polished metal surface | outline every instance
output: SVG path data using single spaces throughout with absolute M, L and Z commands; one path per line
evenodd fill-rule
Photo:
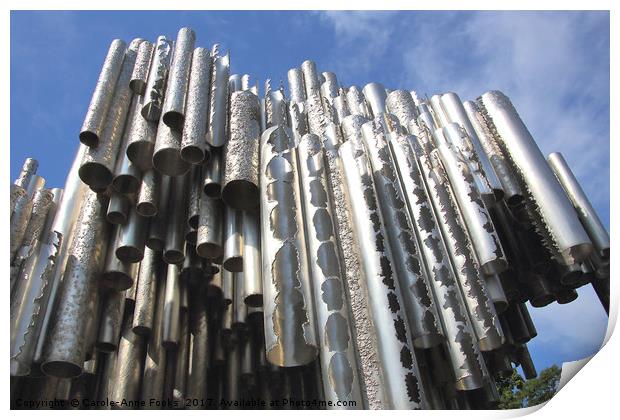
M 192 58 L 195 41 L 195 34 L 192 29 L 185 27 L 179 30 L 174 46 L 174 50 L 170 67 L 170 71 L 167 82 L 167 87 L 162 109 L 162 121 L 169 127 L 178 131 L 182 130 L 185 117 L 185 109 Z

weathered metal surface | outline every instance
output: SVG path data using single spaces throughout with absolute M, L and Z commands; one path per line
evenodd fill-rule
M 195 41 L 195 34 L 192 29 L 185 27 L 179 30 L 174 46 L 174 50 L 167 83 L 166 93 L 163 104 L 162 111 L 162 121 L 169 127 L 178 131 L 182 130 L 185 117 L 185 109 L 192 58 Z
M 213 62 L 211 74 L 211 82 L 209 112 L 207 137 L 206 142 L 213 147 L 221 147 L 227 142 L 227 122 L 228 104 L 229 100 L 228 85 L 230 70 L 230 58 L 228 53 L 222 57 L 217 54 L 217 45 L 215 45 L 212 52 L 212 58 Z

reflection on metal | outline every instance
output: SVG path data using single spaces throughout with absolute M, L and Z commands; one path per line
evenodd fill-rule
M 528 379 L 537 374 L 526 344 L 538 335 L 525 303 L 534 307 L 579 302 L 579 287 L 591 283 L 605 310 L 609 312 L 610 244 L 608 233 L 561 155 L 553 152 L 546 161 L 509 100 L 501 92 L 487 92 L 475 102 L 464 102 L 453 92 L 428 97 L 370 82 L 363 88 L 341 85 L 335 73 L 320 70 L 310 59 L 288 72 L 290 99 L 283 88 L 266 80 L 264 96 L 258 97 L 258 84 L 241 72 L 231 75 L 230 55 L 197 46 L 193 30 L 181 28 L 176 43 L 161 36 L 153 44 L 138 37 L 128 45 L 116 39 L 109 50 L 80 133 L 80 143 L 63 189 L 48 189 L 35 159 L 27 159 L 10 192 L 10 348 L 11 398 L 71 401 L 106 399 L 140 401 L 141 409 L 161 409 L 192 400 L 192 408 L 242 408 L 243 401 L 327 400 L 326 409 L 432 408 L 473 409 L 497 407 L 499 396 L 493 379 L 519 365 Z

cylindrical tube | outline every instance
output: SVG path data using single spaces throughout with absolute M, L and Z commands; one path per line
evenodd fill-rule
M 290 98 L 291 102 L 297 103 L 301 103 L 305 102 L 306 98 L 305 86 L 304 85 L 303 74 L 300 68 L 292 68 L 287 72 L 287 77 L 289 86 Z
M 97 340 L 95 346 L 97 350 L 108 353 L 115 352 L 118 348 L 119 340 L 121 335 L 123 324 L 123 318 L 125 311 L 125 291 L 120 291 L 110 290 L 103 298 L 102 310 L 100 320 Z
M 261 203 L 262 257 L 263 291 L 265 310 L 265 329 L 267 358 L 273 364 L 288 367 L 305 365 L 317 357 L 317 345 L 313 309 L 311 302 L 312 293 L 308 276 L 302 212 L 298 181 L 298 174 L 295 149 L 291 148 L 293 136 L 291 130 L 278 125 L 266 130 L 261 139 Z
M 153 153 L 152 160 L 154 168 L 165 175 L 177 177 L 186 173 L 190 168 L 190 164 L 181 158 L 180 152 L 182 132 L 172 128 L 165 124 L 163 118 L 159 122 Z
M 223 213 L 222 204 L 220 200 L 207 197 L 206 195 L 203 195 L 200 201 L 200 213 L 197 240 L 196 251 L 201 257 L 213 260 L 220 258 L 223 254 L 223 232 L 222 228 L 223 222 Z
M 11 341 L 10 366 L 11 376 L 24 376 L 30 373 L 31 367 L 38 338 L 41 332 L 45 310 L 50 294 L 54 272 L 57 268 L 59 251 L 63 239 L 61 234 L 57 232 L 52 232 L 48 241 L 37 241 L 34 251 L 38 258 L 30 258 L 25 262 L 15 288 L 12 292 L 10 302 L 10 333 Z
M 186 212 L 188 175 L 174 177 L 172 180 L 171 193 L 171 198 L 167 204 L 168 208 L 167 212 L 169 216 L 163 256 L 164 260 L 170 264 L 177 264 L 182 262 L 184 258 L 184 247 L 186 223 Z
M 224 240 L 223 257 L 223 267 L 227 270 L 233 272 L 239 272 L 243 270 L 243 221 L 242 212 L 226 206 L 225 209 L 223 242 Z
M 188 89 L 185 119 L 181 144 L 181 157 L 188 162 L 194 164 L 198 164 L 204 161 L 206 156 L 208 158 L 210 148 L 206 142 L 207 122 L 208 115 L 211 61 L 210 50 L 203 48 L 196 48 L 193 53 L 191 70 Z
M 33 207 L 33 199 L 26 194 L 19 197 L 16 203 L 14 211 L 10 221 L 10 262 L 12 262 L 16 253 L 23 243 L 23 239 L 28 226 L 28 222 L 31 216 Z
M 386 93 L 385 88 L 382 84 L 373 82 L 366 85 L 363 89 L 363 93 L 374 118 L 376 118 L 380 116 L 386 112 L 386 100 L 387 96 Z
M 24 189 L 24 190 L 28 190 L 32 180 L 36 175 L 38 168 L 39 162 L 35 159 L 31 158 L 27 158 L 24 163 L 20 172 L 14 184 Z
M 165 244 L 168 227 L 168 212 L 169 200 L 171 196 L 172 177 L 161 175 L 160 177 L 159 196 L 157 202 L 157 214 L 151 218 L 149 229 L 149 233 L 147 238 L 146 245 L 150 248 L 157 251 L 161 251 L 165 248 Z
M 260 244 L 261 238 L 258 212 L 251 212 L 243 212 L 242 232 L 243 244 L 243 271 L 245 284 L 243 289 L 244 293 L 243 300 L 249 307 L 259 307 L 263 305 L 263 292 L 261 267 L 261 251 Z
M 190 307 L 190 334 L 191 346 L 190 365 L 188 366 L 187 389 L 187 398 L 200 400 L 205 398 L 207 394 L 207 372 L 210 355 L 208 338 L 209 334 L 208 326 L 207 311 L 204 301 L 195 295 L 191 300 Z M 201 407 L 191 407 L 195 409 Z
M 450 187 L 464 221 L 482 272 L 487 275 L 499 274 L 507 268 L 508 264 L 502 247 L 487 209 L 474 183 L 472 174 L 467 164 L 463 159 L 459 159 L 454 148 L 447 143 L 446 139 L 451 139 L 459 135 L 458 125 L 451 123 L 435 132 L 437 151 L 449 180 Z
M 154 47 L 152 62 L 150 68 L 144 95 L 143 107 L 141 112 L 144 118 L 150 122 L 155 122 L 159 121 L 164 100 L 169 69 L 172 56 L 172 41 L 168 40 L 165 36 L 159 36 Z
M 128 262 L 124 262 L 118 259 L 116 255 L 116 250 L 120 242 L 122 233 L 122 226 L 116 225 L 111 228 L 110 239 L 107 250 L 105 262 L 102 275 L 101 276 L 101 282 L 105 287 L 120 291 L 130 289 L 134 281 L 133 277 L 131 276 L 132 268 L 132 264 Z
M 156 251 L 146 248 L 143 259 L 140 264 L 139 273 L 137 281 L 136 300 L 132 326 L 134 333 L 144 336 L 148 336 L 154 328 L 155 305 L 157 293 L 157 287 L 158 283 L 157 278 L 160 274 L 158 270 L 160 260 L 159 255 Z
M 189 188 L 187 221 L 188 227 L 194 230 L 198 229 L 200 213 L 200 202 L 203 191 L 202 186 L 202 177 L 201 166 L 194 164 L 190 172 L 188 190 Z
M 376 330 L 376 351 L 381 362 L 382 382 L 384 405 L 390 409 L 408 409 L 426 407 L 425 395 L 419 381 L 419 369 L 414 354 L 407 320 L 400 306 L 402 301 L 401 288 L 393 275 L 392 264 L 386 252 L 385 232 L 378 207 L 373 185 L 371 171 L 365 157 L 361 156 L 356 159 L 355 146 L 348 140 L 341 145 L 339 151 L 348 194 L 350 207 L 358 251 L 361 255 L 360 261 L 364 279 L 364 286 L 369 297 L 368 304 Z
M 247 210 L 258 207 L 259 200 L 258 176 L 260 131 L 259 116 L 259 107 L 258 98 L 248 90 L 232 93 L 230 103 L 230 137 L 224 149 L 224 177 L 222 193 L 222 199 L 228 205 L 236 209 Z
M 133 165 L 143 172 L 150 170 L 153 166 L 153 153 L 155 145 L 158 125 L 157 121 L 148 121 L 139 111 L 144 109 L 144 97 L 140 97 L 137 106 L 138 108 L 134 111 L 133 118 L 130 123 L 131 125 L 131 130 L 128 135 L 126 150 L 122 151 Z
M 403 127 L 408 127 L 409 122 L 416 119 L 418 113 L 413 99 L 408 91 L 404 90 L 395 90 L 388 95 L 386 99 L 386 108 L 388 112 L 396 116 Z
M 154 45 L 148 41 L 143 41 L 140 45 L 138 51 L 135 65 L 132 74 L 130 82 L 130 87 L 135 94 L 142 95 L 145 93 L 151 60 L 153 53 Z M 137 113 L 141 114 L 141 106 Z
M 109 223 L 117 225 L 122 225 L 126 223 L 128 219 L 129 209 L 131 203 L 127 196 L 118 192 L 113 191 L 110 197 L 106 213 L 106 219 Z
M 550 250 L 567 265 L 581 262 L 592 252 L 592 244 L 587 234 L 580 223 L 576 213 L 531 135 L 510 101 L 504 94 L 498 91 L 490 91 L 481 96 L 479 104 L 486 123 L 497 136 L 498 143 L 511 162 L 527 188 L 527 202 L 536 216 L 535 222 L 538 229 L 543 235 Z
M 224 56 L 219 56 L 213 57 L 213 64 L 211 74 L 211 81 L 209 112 L 207 137 L 206 138 L 207 143 L 213 147 L 222 147 L 226 142 L 227 137 L 228 103 L 229 97 L 228 90 L 228 86 L 230 70 L 230 59 L 228 53 Z
M 137 213 L 136 208 L 132 205 L 127 223 L 122 226 L 118 245 L 115 251 L 116 257 L 123 262 L 134 263 L 141 261 L 144 255 L 144 251 L 148 224 L 148 219 Z
M 180 316 L 180 335 L 179 344 L 176 350 L 174 377 L 172 393 L 173 401 L 177 402 L 181 407 L 185 407 L 186 398 L 189 398 L 186 390 L 191 385 L 187 381 L 189 378 L 188 365 L 191 360 L 190 352 L 191 350 L 191 346 L 189 330 L 189 315 L 187 310 L 182 310 Z
M 113 177 L 113 173 L 121 144 L 125 124 L 132 97 L 132 93 L 129 84 L 135 61 L 140 39 L 131 42 L 125 54 L 119 77 L 115 87 L 113 98 L 100 135 L 100 140 L 95 147 L 89 147 L 85 152 L 79 172 L 79 176 L 84 183 L 97 190 L 103 190 L 111 184 Z
M 211 198 L 218 199 L 221 197 L 222 184 L 221 165 L 221 161 L 222 157 L 221 152 L 221 148 L 214 148 L 212 150 L 210 159 L 203 164 L 203 190 L 206 195 Z
M 97 147 L 103 134 L 105 122 L 112 103 L 115 90 L 125 55 L 126 43 L 119 39 L 114 39 L 111 44 L 106 57 L 94 91 L 79 135 L 80 141 L 85 145 L 91 147 Z
M 610 238 L 608 233 L 580 185 L 561 153 L 554 152 L 549 155 L 548 162 L 574 207 L 585 229 L 597 250 L 603 259 L 608 259 L 610 252 Z
M 139 124 L 134 120 L 144 120 L 140 114 L 140 100 L 138 96 L 134 96 L 132 102 L 126 124 L 125 129 L 114 172 L 114 177 L 112 181 L 112 186 L 117 192 L 128 194 L 137 192 L 140 187 L 141 176 L 141 170 L 131 161 L 126 153 L 130 139 L 133 137 L 134 123 Z
M 323 378 L 323 390 L 326 398 L 332 401 L 345 400 L 362 402 L 356 357 L 353 342 L 352 325 L 349 317 L 343 287 L 342 272 L 334 227 L 331 198 L 328 193 L 328 188 L 324 155 L 318 136 L 312 134 L 308 134 L 303 137 L 298 149 L 299 166 L 305 218 L 304 226 L 307 233 L 310 272 L 312 279 L 314 302 L 318 324 L 323 326 L 325 334 L 319 334 L 321 370 Z M 337 403 L 332 406 L 337 409 Z
M 503 196 L 502 186 L 498 179 L 478 136 L 468 117 L 465 109 L 458 95 L 452 92 L 441 95 L 441 106 L 450 121 L 463 127 L 470 139 L 473 146 L 473 154 L 476 164 L 480 166 L 482 172 L 498 198 Z
M 42 369 L 45 374 L 58 377 L 74 377 L 79 375 L 82 371 L 85 355 L 85 339 L 87 333 L 84 329 L 89 319 L 95 316 L 91 302 L 97 299 L 97 284 L 93 280 L 99 273 L 103 262 L 108 233 L 102 205 L 96 193 L 91 191 L 85 193 L 85 198 L 81 207 L 80 217 L 76 222 L 76 231 L 69 249 L 69 254 L 62 284 L 55 317 L 52 323 L 47 343 L 47 350 L 43 359 Z
M 306 97 L 309 98 L 315 95 L 318 95 L 320 90 L 320 83 L 318 73 L 316 68 L 316 64 L 310 60 L 305 60 L 301 65 L 301 71 L 303 75 L 303 79 L 304 83 Z
M 136 207 L 137 213 L 145 217 L 152 217 L 156 215 L 159 210 L 157 206 L 160 192 L 161 180 L 161 175 L 155 169 L 151 168 L 143 174 L 139 192 L 137 196 Z
M 181 306 L 180 268 L 174 264 L 168 264 L 165 288 L 164 307 L 161 344 L 164 348 L 169 349 L 175 348 L 178 344 L 179 340 L 179 321 Z
M 175 44 L 172 59 L 162 111 L 162 121 L 169 127 L 178 131 L 182 131 L 185 115 L 185 104 L 186 100 L 191 66 L 195 40 L 195 34 L 193 30 L 184 26 L 179 30 Z

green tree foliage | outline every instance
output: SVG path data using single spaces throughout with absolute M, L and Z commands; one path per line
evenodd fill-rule
M 545 402 L 552 398 L 556 391 L 560 380 L 561 369 L 555 364 L 550 367 L 545 369 L 534 379 L 526 380 L 514 369 L 511 375 L 496 377 L 497 388 L 500 394 L 500 398 L 499 409 L 514 409 L 518 408 L 531 407 Z

